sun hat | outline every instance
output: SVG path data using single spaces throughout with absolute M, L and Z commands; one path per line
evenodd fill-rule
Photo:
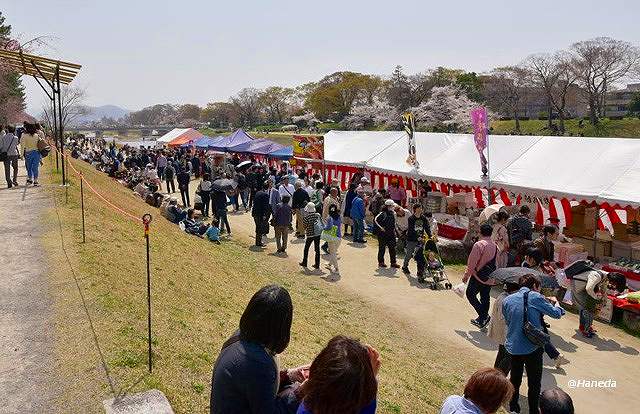
M 386 205 L 384 206 L 395 206 L 396 204 L 393 200 L 389 199 L 387 199 L 384 204 Z
M 365 183 L 369 183 L 369 179 L 366 177 L 362 177 L 360 181 L 361 182 Z
M 309 213 L 311 213 L 316 212 L 316 208 L 314 203 L 313 202 L 309 202 L 305 207 L 305 209 L 304 210 Z

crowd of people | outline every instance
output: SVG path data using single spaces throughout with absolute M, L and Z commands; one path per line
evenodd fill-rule
M 220 159 L 184 148 L 154 150 L 123 148 L 92 140 L 77 139 L 69 143 L 73 156 L 91 163 L 136 191 L 149 203 L 160 208 L 163 215 L 188 233 L 219 243 L 223 234 L 231 234 L 228 210 L 251 212 L 255 226 L 255 247 L 262 249 L 267 246 L 267 236 L 273 227 L 277 255 L 286 255 L 290 236 L 305 240 L 300 267 L 319 269 L 322 249 L 326 254 L 327 268 L 332 275 L 340 272 L 338 251 L 344 238 L 348 236 L 355 245 L 367 243 L 367 233 L 375 234 L 378 242 L 378 268 L 398 268 L 409 276 L 411 260 L 415 260 L 418 283 L 424 282 L 426 270 L 442 268 L 437 246 L 437 223 L 422 203 L 410 204 L 406 193 L 394 180 L 388 189 L 373 190 L 365 174 L 355 173 L 344 192 L 336 179 L 326 184 L 318 174 L 310 175 L 285 163 L 275 167 L 235 156 Z M 466 298 L 478 315 L 470 323 L 485 332 L 498 348 L 494 368 L 477 371 L 469 381 L 462 396 L 452 396 L 443 404 L 442 413 L 465 412 L 491 413 L 504 404 L 513 412 L 520 412 L 519 395 L 523 372 L 527 371 L 529 413 L 573 413 L 569 397 L 560 390 L 541 390 L 544 352 L 559 366 L 569 362 L 552 344 L 544 317 L 561 318 L 565 313 L 560 300 L 567 289 L 580 312 L 580 331 L 587 339 L 595 334 L 591 321 L 609 290 L 620 292 L 625 289 L 625 276 L 599 271 L 588 263 L 577 263 L 562 270 L 570 281 L 569 286 L 559 286 L 555 274 L 564 264 L 554 262 L 554 240 L 565 238 L 556 223 L 550 222 L 536 239 L 528 205 L 524 205 L 512 216 L 504 208 L 479 225 L 468 256 L 467 268 L 463 278 Z M 212 412 L 287 412 L 310 413 L 348 412 L 359 413 L 375 412 L 376 375 L 379 364 L 379 353 L 354 339 L 340 336 L 333 338 L 311 365 L 277 373 L 277 357 L 288 345 L 291 320 L 291 300 L 283 288 L 270 286 L 255 295 L 240 322 L 240 330 L 225 344 L 215 367 L 212 394 Z M 490 276 L 498 269 L 513 270 L 513 277 L 497 282 Z M 500 284 L 503 288 L 491 309 L 490 290 Z M 198 181 L 195 201 L 190 199 L 189 182 Z M 402 263 L 396 258 L 398 245 L 405 251 Z M 182 203 L 175 196 L 175 179 Z

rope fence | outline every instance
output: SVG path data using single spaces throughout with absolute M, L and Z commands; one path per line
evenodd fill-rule
M 108 199 L 95 188 L 94 184 L 87 180 L 83 173 L 76 168 L 72 163 L 67 161 L 67 164 L 80 181 L 80 193 L 82 216 L 82 242 L 86 243 L 85 230 L 84 186 L 86 185 L 95 196 L 108 207 L 122 216 L 135 222 L 143 225 L 146 250 L 146 271 L 147 293 L 147 328 L 148 356 L 148 368 L 150 374 L 152 371 L 152 343 L 151 284 L 150 259 L 150 224 L 152 220 L 151 214 L 146 213 L 141 218 L 125 210 Z M 46 140 L 51 148 L 55 150 L 57 154 L 61 156 L 64 163 L 69 156 L 73 159 L 68 151 L 59 149 L 48 140 Z M 103 364 L 108 375 L 108 370 L 103 359 Z M 97 338 L 94 330 L 94 338 L 97 345 Z M 68 188 L 65 184 L 65 195 Z M 113 388 L 110 379 L 111 388 Z M 60 230 L 62 233 L 62 226 Z M 83 303 L 85 302 L 83 297 Z

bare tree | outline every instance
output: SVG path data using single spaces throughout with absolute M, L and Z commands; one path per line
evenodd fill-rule
M 589 107 L 590 120 L 593 125 L 597 124 L 600 117 L 605 116 L 606 98 L 607 92 L 618 82 L 624 79 L 629 75 L 639 70 L 640 62 L 640 49 L 630 43 L 606 37 L 600 37 L 590 40 L 574 43 L 570 48 L 575 58 L 573 68 L 580 86 L 584 89 Z
M 83 104 L 86 97 L 86 92 L 83 88 L 71 86 L 62 86 L 61 94 L 62 106 L 62 127 L 65 129 L 80 117 L 89 113 L 89 109 Z M 47 128 L 51 131 L 53 131 L 54 120 L 53 115 L 53 109 L 50 101 L 48 101 L 43 107 L 43 117 Z M 55 115 L 59 117 L 59 113 Z
M 265 110 L 270 122 L 282 124 L 284 119 L 288 114 L 291 99 L 294 93 L 293 89 L 276 86 L 272 86 L 267 88 L 259 94 L 259 103 Z
M 521 133 L 520 122 L 519 123 L 521 111 L 525 108 L 531 94 L 532 79 L 528 71 L 521 67 L 515 66 L 495 68 L 484 80 L 485 94 L 487 103 L 493 110 L 514 118 L 515 122 L 515 130 Z
M 260 100 L 259 102 L 260 91 L 254 88 L 244 88 L 235 96 L 230 99 L 230 101 L 240 114 L 240 121 L 242 125 L 255 126 L 260 117 Z
M 550 54 L 540 54 L 532 55 L 524 61 L 522 65 L 530 74 L 535 85 L 544 91 L 548 107 L 548 125 L 550 130 L 552 127 L 552 118 L 554 109 L 557 112 L 559 121 L 559 129 L 562 134 L 565 131 L 564 120 L 566 116 L 566 107 L 567 95 L 574 86 L 577 78 L 576 73 L 573 69 L 574 65 L 573 59 L 567 52 L 558 52 L 552 55 Z

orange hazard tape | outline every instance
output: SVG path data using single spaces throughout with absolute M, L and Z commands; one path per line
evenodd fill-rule
M 84 177 L 82 173 L 75 168 L 71 162 L 67 163 L 78 177 L 82 180 L 95 195 L 104 202 L 110 207 L 114 210 L 122 215 L 135 221 L 144 223 L 143 219 L 132 214 L 124 210 L 106 198 L 96 190 L 90 182 Z M 58 148 L 49 141 L 48 141 L 51 148 L 53 148 L 58 154 L 63 155 Z M 148 221 L 145 225 L 145 233 L 148 234 L 148 226 L 149 228 Z M 69 151 L 65 151 L 67 157 L 70 157 Z

